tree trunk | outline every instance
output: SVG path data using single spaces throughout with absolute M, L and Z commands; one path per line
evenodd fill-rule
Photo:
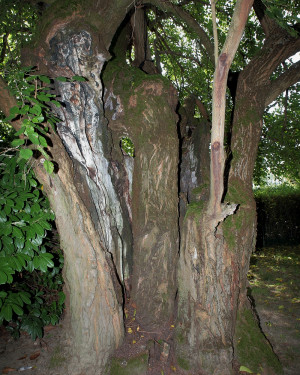
M 245 71 L 240 74 L 237 91 L 235 111 L 233 123 L 231 149 L 232 147 L 232 159 L 227 192 L 225 200 L 240 202 L 236 215 L 227 219 L 223 224 L 223 229 L 227 242 L 231 245 L 231 250 L 235 255 L 237 270 L 237 283 L 239 298 L 234 340 L 235 356 L 240 363 L 252 369 L 252 371 L 259 372 L 263 368 L 266 373 L 275 374 L 282 374 L 282 368 L 269 343 L 263 334 L 259 326 L 258 319 L 253 303 L 247 279 L 251 254 L 255 251 L 257 218 L 256 213 L 256 206 L 252 189 L 253 173 L 258 145 L 262 128 L 262 121 L 264 106 L 264 97 L 268 91 L 260 87 L 256 88 L 252 78 L 248 82 L 249 72 Z M 249 103 L 249 93 L 252 99 Z
M 99 368 L 103 371 L 109 356 L 121 342 L 123 336 L 122 285 L 124 274 L 123 262 L 127 250 L 131 244 L 128 227 L 128 213 L 120 195 L 114 185 L 111 175 L 112 169 L 109 158 L 109 135 L 102 107 L 102 85 L 100 79 L 100 74 L 104 61 L 103 56 L 94 54 L 91 34 L 85 30 L 74 32 L 62 30 L 54 34 L 49 42 L 52 74 L 67 76 L 78 75 L 87 77 L 89 82 L 57 82 L 56 89 L 64 105 L 58 111 L 58 115 L 64 121 L 58 124 L 57 130 L 70 157 L 64 152 L 56 152 L 60 143 L 57 138 L 53 150 L 54 159 L 58 162 L 58 173 L 45 178 L 46 188 L 52 207 L 56 214 L 56 221 L 65 257 L 64 273 L 67 293 L 69 299 L 70 337 L 72 346 L 71 361 L 69 371 L 76 373 L 83 369 L 89 374 L 99 373 Z
M 132 204 L 133 262 L 133 270 L 130 281 L 132 288 L 131 297 L 136 306 L 136 316 L 143 326 L 150 330 L 156 330 L 169 322 L 173 315 L 175 295 L 176 291 L 175 274 L 178 250 L 178 190 L 177 186 L 178 172 L 178 139 L 176 126 L 177 118 L 175 111 L 177 100 L 176 94 L 169 82 L 158 76 L 147 75 L 140 71 L 117 62 L 108 64 L 104 76 L 105 85 L 111 84 L 106 93 L 105 100 L 106 113 L 109 118 L 109 126 L 115 134 L 114 138 L 116 144 L 123 137 L 130 137 L 134 145 L 133 174 L 131 198 Z M 128 85 L 131 86 L 131 95 L 128 95 Z
M 120 189 L 120 178 L 124 177 L 124 186 L 128 180 L 123 167 L 118 172 L 110 158 L 111 150 L 111 138 L 103 112 L 101 72 L 104 63 L 110 56 L 107 50 L 117 27 L 120 23 L 130 2 L 124 0 L 122 6 L 113 7 L 113 3 L 90 4 L 90 8 L 101 15 L 97 19 L 92 18 L 85 23 L 76 23 L 77 13 L 69 14 L 61 2 L 56 2 L 45 16 L 47 23 L 40 33 L 40 44 L 36 49 L 24 54 L 24 61 L 38 66 L 41 71 L 53 77 L 62 76 L 70 78 L 67 82 L 56 81 L 55 90 L 63 106 L 55 111 L 62 121 L 57 126 L 57 134 L 51 136 L 52 146 L 50 150 L 53 159 L 57 164 L 57 171 L 52 175 L 46 175 L 42 168 L 37 168 L 37 177 L 42 182 L 56 216 L 56 222 L 65 259 L 64 275 L 66 296 L 66 319 L 69 323 L 67 330 L 70 347 L 70 352 L 67 372 L 71 374 L 85 373 L 90 375 L 104 373 L 109 357 L 122 341 L 124 333 L 123 318 L 123 288 L 124 280 L 129 272 L 124 265 L 132 245 L 132 238 L 128 212 L 126 189 Z M 86 77 L 86 82 L 71 81 L 74 75 Z M 89 22 L 98 22 L 97 26 L 99 35 L 95 33 Z M 108 26 L 102 19 L 111 19 Z

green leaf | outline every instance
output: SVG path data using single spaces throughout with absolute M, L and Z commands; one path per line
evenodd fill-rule
M 6 284 L 8 279 L 8 277 L 6 273 L 0 269 L 0 284 Z
M 240 367 L 239 371 L 243 371 L 251 374 L 253 373 L 250 369 L 244 366 L 240 366 Z
M 39 140 L 38 135 L 37 133 L 32 133 L 28 134 L 28 136 L 30 140 L 33 144 L 38 145 L 40 144 Z
M 20 152 L 20 157 L 26 160 L 30 159 L 33 155 L 33 153 L 31 149 L 21 149 Z
M 40 235 L 38 236 L 44 237 L 45 235 L 44 229 L 37 223 L 33 223 L 32 226 L 32 227 L 36 234 Z
M 59 293 L 59 298 L 58 302 L 61 306 L 65 301 L 65 297 L 66 298 L 65 294 L 61 291 Z
M 54 263 L 52 259 L 53 259 L 53 255 L 49 253 L 45 253 L 40 255 L 41 259 L 43 259 L 47 265 L 47 267 L 51 268 L 54 267 Z
M 12 236 L 17 238 L 22 239 L 24 238 L 24 234 L 23 233 L 18 227 L 15 226 L 13 227 Z
M 57 81 L 63 82 L 67 82 L 68 79 L 65 77 L 60 76 L 55 78 Z
M 37 187 L 37 181 L 32 178 L 30 178 L 28 179 L 31 186 L 33 187 Z
M 6 223 L 5 225 L 1 226 L 1 231 L 2 235 L 3 235 L 7 236 L 11 234 L 12 230 L 12 226 L 11 223 Z
M 15 238 L 14 242 L 17 249 L 23 249 L 25 241 L 24 242 L 24 238 Z
M 0 320 L 3 317 L 6 321 L 10 322 L 12 319 L 12 307 L 10 305 L 6 304 L 2 307 L 2 308 L 0 312 Z
M 30 108 L 29 111 L 31 113 L 38 116 L 39 115 L 41 114 L 42 110 L 41 106 L 38 104 L 36 104 Z
M 35 316 L 31 315 L 22 319 L 21 327 L 20 328 L 30 334 L 31 337 L 34 341 L 37 337 L 41 338 L 43 335 L 43 321 L 39 318 Z
M 17 315 L 22 316 L 24 312 L 23 311 L 23 310 L 19 305 L 15 304 L 11 304 L 13 310 Z
M 0 223 L 3 223 L 7 221 L 7 217 L 3 211 L 0 211 Z
M 11 110 L 9 111 L 10 115 L 11 116 L 15 116 L 20 113 L 20 109 L 19 106 L 15 106 L 9 109 Z
M 12 147 L 17 147 L 24 144 L 25 140 L 23 139 L 16 139 L 12 141 L 11 144 Z
M 41 146 L 46 147 L 48 146 L 46 139 L 42 136 L 39 136 L 39 142 Z
M 29 105 L 24 105 L 20 110 L 20 114 L 24 115 L 28 113 L 30 108 Z
M 18 293 L 20 294 L 19 295 L 25 304 L 29 305 L 31 304 L 30 295 L 29 293 L 22 291 Z
M 33 118 L 32 117 L 32 122 L 35 124 L 39 124 L 43 122 L 44 120 L 44 116 L 42 115 L 38 115 L 40 116 L 37 116 Z
M 43 166 L 44 164 L 44 167 L 47 172 L 47 173 L 52 174 L 54 170 L 54 165 L 51 161 L 45 160 Z
M 83 82 L 87 81 L 87 79 L 81 76 L 76 75 L 72 77 L 72 81 L 78 81 Z
M 49 95 L 42 94 L 38 94 L 37 97 L 40 101 L 45 102 L 49 102 L 50 100 Z
M 41 75 L 37 77 L 43 82 L 49 84 L 51 83 L 50 79 L 46 76 Z
M 60 108 L 61 107 L 61 103 L 55 100 L 53 100 L 50 102 L 56 106 L 56 107 Z
M 23 134 L 26 128 L 27 127 L 23 126 L 15 133 L 15 136 L 19 136 L 19 135 Z

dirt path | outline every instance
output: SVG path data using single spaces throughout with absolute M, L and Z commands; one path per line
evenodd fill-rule
M 260 318 L 261 328 L 272 345 L 284 368 L 284 375 L 300 375 L 300 279 L 299 275 L 300 255 L 300 246 L 291 248 L 269 248 L 255 254 L 252 260 L 250 275 L 251 293 L 255 300 L 255 306 Z M 1 374 L 48 375 L 65 375 L 66 354 L 62 351 L 65 346 L 61 325 L 54 327 L 46 327 L 44 339 L 33 342 L 28 335 L 23 334 L 16 342 L 4 328 L 0 328 L 0 368 Z M 173 373 L 179 375 L 179 369 Z

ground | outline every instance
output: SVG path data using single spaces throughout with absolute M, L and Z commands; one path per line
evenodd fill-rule
M 298 375 L 300 366 L 300 280 L 299 276 L 300 254 L 300 246 L 296 247 L 278 247 L 266 248 L 256 252 L 252 258 L 249 280 L 251 287 L 251 296 L 254 301 L 255 308 L 259 316 L 261 328 L 273 347 L 284 367 L 284 375 Z M 116 355 L 113 361 L 112 375 L 181 375 L 182 371 L 173 358 L 168 343 L 172 334 L 173 322 L 159 332 L 147 332 L 135 321 L 135 306 L 128 301 L 126 310 L 127 322 L 127 328 L 126 345 Z M 23 371 L 24 375 L 61 375 L 65 373 L 64 366 L 66 362 L 67 356 L 64 352 L 65 342 L 61 325 L 46 327 L 44 337 L 33 342 L 28 335 L 22 334 L 20 340 L 14 341 L 2 326 L 0 330 L 0 370 L 2 374 L 13 374 Z M 127 360 L 130 355 L 136 357 L 133 361 Z

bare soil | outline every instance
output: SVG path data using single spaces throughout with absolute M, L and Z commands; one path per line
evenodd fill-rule
M 261 328 L 280 360 L 284 368 L 284 375 L 300 375 L 300 280 L 299 276 L 300 254 L 300 246 L 291 248 L 270 248 L 257 253 L 253 258 L 250 273 L 251 294 L 254 299 L 255 307 L 259 316 Z M 33 342 L 28 334 L 23 333 L 17 341 L 13 339 L 4 327 L 0 327 L 0 368 L 1 374 L 48 375 L 66 375 L 65 367 L 67 362 L 66 345 L 62 325 L 45 327 L 45 333 L 44 337 Z M 128 301 L 126 309 L 126 337 L 124 345 L 116 353 L 116 358 L 120 364 L 126 366 L 130 358 L 141 355 L 146 354 L 145 359 L 147 363 L 147 372 L 143 371 L 136 375 L 178 375 L 185 374 L 176 363 L 170 350 L 174 325 L 171 320 L 167 327 L 162 327 L 158 332 L 147 332 L 135 319 L 135 307 Z M 198 373 L 188 375 L 202 375 Z

